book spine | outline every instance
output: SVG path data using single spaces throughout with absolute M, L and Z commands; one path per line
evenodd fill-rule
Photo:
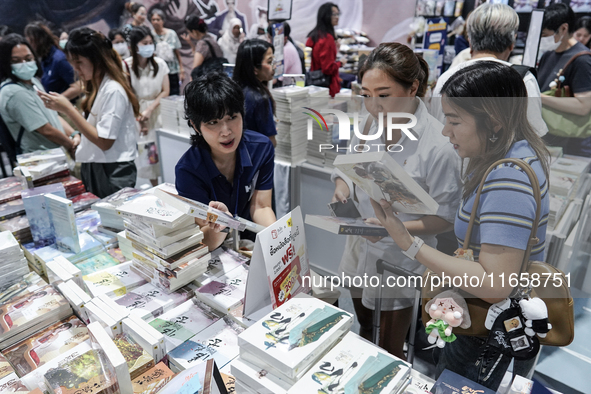
M 384 228 L 373 228 L 361 226 L 357 226 L 341 225 L 338 231 L 339 234 L 348 235 L 371 236 L 379 236 L 383 237 L 388 236 L 388 231 Z

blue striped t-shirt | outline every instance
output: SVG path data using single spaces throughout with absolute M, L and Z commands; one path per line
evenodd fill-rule
M 536 204 L 534 199 L 530 182 L 527 174 L 513 164 L 502 164 L 491 171 L 487 178 L 482 192 L 469 247 L 474 251 L 475 258 L 479 254 L 482 243 L 512 247 L 518 249 L 525 250 L 527 245 L 535 215 Z M 534 169 L 540 185 L 542 200 L 539 226 L 537 232 L 539 243 L 533 247 L 530 260 L 544 261 L 546 231 L 549 211 L 549 203 L 548 184 L 540 162 L 535 153 L 526 140 L 522 140 L 514 143 L 505 158 L 519 158 L 524 160 Z M 475 190 L 466 200 L 462 201 L 455 219 L 454 230 L 459 246 L 462 247 L 475 197 Z

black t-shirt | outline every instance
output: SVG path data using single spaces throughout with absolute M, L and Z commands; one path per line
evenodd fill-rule
M 558 73 L 574 55 L 580 52 L 589 51 L 589 48 L 578 42 L 578 43 L 566 51 L 559 53 L 552 51 L 546 52 L 541 58 L 538 69 L 538 83 L 542 92 L 549 90 L 549 84 L 556 79 Z M 569 66 L 564 75 L 565 77 L 564 85 L 569 86 L 573 93 L 579 93 L 591 91 L 591 56 L 584 55 L 578 58 Z

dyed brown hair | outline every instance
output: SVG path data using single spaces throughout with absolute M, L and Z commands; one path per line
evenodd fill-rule
M 47 26 L 40 22 L 34 22 L 26 25 L 24 32 L 26 37 L 35 49 L 35 53 L 42 59 L 49 55 L 50 51 L 53 46 L 60 50 L 58 37 L 55 36 Z

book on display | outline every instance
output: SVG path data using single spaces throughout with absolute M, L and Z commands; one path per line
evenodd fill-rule
M 125 203 L 117 208 L 117 212 L 122 218 L 134 221 L 141 221 L 167 227 L 172 229 L 185 226 L 191 223 L 191 219 L 177 209 L 163 202 L 156 194 L 148 193 L 144 193 L 131 201 Z
M 496 391 L 491 390 L 460 375 L 449 370 L 445 369 L 441 374 L 433 386 L 432 391 L 438 394 L 453 394 L 465 392 L 484 394 L 494 394 Z
M 96 298 L 95 298 L 85 305 L 85 308 L 89 317 L 90 323 L 96 322 L 100 324 L 107 332 L 109 336 L 114 337 L 122 332 L 123 329 L 122 326 L 117 319 L 105 311 L 105 306 Z
M 201 331 L 220 319 L 222 315 L 208 306 L 193 298 L 153 320 L 148 324 L 164 336 L 166 344 L 166 350 L 169 352 Z
M 363 219 L 359 218 L 349 218 L 315 215 L 306 215 L 305 219 L 305 223 L 332 233 L 342 235 L 376 236 L 384 237 L 389 235 L 384 226 L 368 223 Z
M 93 273 L 99 271 L 112 267 L 119 265 L 121 261 L 114 258 L 108 250 L 107 252 L 102 252 L 88 258 L 76 264 L 76 268 L 80 270 L 82 277 Z
M 125 333 L 121 333 L 113 338 L 115 345 L 121 353 L 126 361 L 129 374 L 132 380 L 136 379 L 155 366 L 154 361 L 152 356 L 142 348 L 142 346 L 129 335 Z
M 326 393 L 357 392 L 388 393 L 397 393 L 408 381 L 411 369 L 411 365 L 391 355 L 382 349 L 365 340 L 354 333 L 350 332 L 316 363 L 302 378 L 298 380 L 288 393 L 321 392 Z
M 210 358 L 214 359 L 219 368 L 224 368 L 231 361 L 239 355 L 238 336 L 245 329 L 229 318 L 224 317 L 200 332 L 190 339 L 179 346 L 169 353 L 169 362 L 176 364 L 176 367 L 183 370 L 191 367 Z
M 248 273 L 248 269 L 246 265 L 242 265 L 237 267 L 228 273 L 204 282 L 202 286 L 197 290 L 196 295 L 199 299 L 213 308 L 225 314 L 242 303 L 245 296 Z
M 186 301 L 186 293 L 177 292 L 167 293 L 163 290 L 150 283 L 146 283 L 122 296 L 114 299 L 117 304 L 126 309 L 131 313 L 141 318 L 146 321 L 150 321 Z
M 0 304 L 4 304 L 14 299 L 20 298 L 27 295 L 32 293 L 41 288 L 47 286 L 47 282 L 41 278 L 38 274 L 34 272 L 29 273 L 24 275 L 16 282 L 8 288 L 4 289 L 0 294 Z
M 35 258 L 41 263 L 44 273 L 46 269 L 46 263 L 53 260 L 58 256 L 62 256 L 69 260 L 71 263 L 76 264 L 105 250 L 104 249 L 103 245 L 90 234 L 86 232 L 79 232 L 79 240 L 81 252 L 79 253 L 70 253 L 61 251 L 54 245 L 46 246 L 36 250 L 34 253 Z
M 134 242 L 132 244 L 132 257 L 142 263 L 171 270 L 176 268 L 183 264 L 184 264 L 195 259 L 199 259 L 208 253 L 208 247 L 203 244 L 197 244 L 194 248 L 190 248 L 182 251 L 169 257 L 164 257 L 156 251 L 156 250 Z
M 202 285 L 208 281 L 228 273 L 234 269 L 244 264 L 248 263 L 249 259 L 241 254 L 231 249 L 222 246 L 213 251 L 209 260 L 206 271 L 196 279 L 196 283 Z
M 256 394 L 260 393 L 269 394 L 286 394 L 288 390 L 292 387 L 291 383 L 271 373 L 262 373 L 261 368 L 239 357 L 230 362 L 230 372 L 236 379 L 236 393 L 251 393 Z
M 54 244 L 56 240 L 54 227 L 50 219 L 47 205 L 45 197 L 46 194 L 52 194 L 66 199 L 65 188 L 60 184 L 51 185 L 28 189 L 22 191 L 22 198 L 32 235 L 36 246 L 45 246 Z
M 50 284 L 52 284 L 56 286 L 60 283 L 73 279 L 73 277 L 54 260 L 53 261 L 47 262 L 46 265 L 47 272 L 46 273 Z
M 146 281 L 131 269 L 131 263 L 129 262 L 112 267 L 84 276 L 84 282 L 91 296 L 95 297 L 101 294 L 106 294 L 112 297 L 124 295 L 129 291 L 146 283 Z
M 162 389 L 157 394 L 179 394 L 200 393 L 221 394 L 219 387 L 224 385 L 221 376 L 213 359 L 211 359 L 198 364 L 186 370 L 178 371 L 177 375 Z M 173 368 L 170 369 L 174 372 Z
M 19 376 L 23 376 L 65 353 L 88 339 L 88 331 L 85 324 L 75 316 L 71 316 L 52 325 L 17 343 L 3 350 L 2 353 L 14 367 Z
M 0 393 L 23 394 L 27 394 L 30 392 L 27 388 L 18 377 L 15 373 L 13 373 L 8 375 L 3 378 L 0 378 Z
M 59 290 L 62 294 L 67 300 L 70 304 L 76 315 L 83 321 L 89 325 L 90 321 L 85 305 L 90 302 L 90 298 L 85 292 L 81 290 L 77 284 L 71 280 L 61 283 L 57 286 Z M 77 289 L 79 289 L 87 296 L 83 297 L 81 296 Z
M 138 222 L 132 223 L 128 221 L 124 221 L 126 229 L 131 235 L 130 239 L 137 241 L 140 238 L 140 243 L 144 243 L 155 248 L 164 248 L 174 243 L 182 240 L 192 235 L 200 232 L 196 223 L 192 223 L 186 226 L 158 236 L 154 236 L 149 233 L 144 231 L 141 226 L 133 225 Z
M 383 199 L 392 204 L 394 211 L 405 213 L 435 215 L 439 206 L 437 202 L 392 158 L 388 152 L 374 152 L 351 155 L 342 155 L 335 158 L 334 165 L 350 178 L 352 182 L 362 189 L 373 199 L 378 202 Z
M 146 245 L 146 240 L 139 235 L 133 233 L 129 230 L 126 230 L 126 238 L 132 241 L 132 244 L 135 243 L 142 245 L 157 253 L 164 258 L 168 258 L 188 249 L 198 245 L 203 239 L 203 233 L 199 230 L 193 234 L 189 233 L 184 233 L 185 237 L 168 245 L 161 247 L 150 245 Z
M 165 336 L 149 324 L 138 317 L 134 315 L 130 315 L 129 318 L 124 320 L 125 321 L 130 320 L 137 329 L 148 337 L 155 341 L 153 348 L 156 354 L 154 357 L 155 361 L 157 362 L 165 358 L 167 353 L 165 340 Z
M 155 394 L 159 391 L 174 377 L 174 374 L 162 361 L 155 366 L 131 382 L 132 384 L 134 394 Z
M 344 336 L 349 330 L 353 321 L 352 316 L 346 312 L 313 297 L 300 294 L 279 307 L 239 335 L 240 357 L 245 360 L 280 377 L 293 384 L 303 376 L 310 367 L 318 361 L 321 356 Z
M 79 286 L 83 287 L 84 285 L 83 279 L 83 275 L 80 269 L 69 261 L 69 260 L 62 256 L 58 256 L 52 261 L 57 264 L 65 271 L 70 275 L 71 275 L 74 281 Z

